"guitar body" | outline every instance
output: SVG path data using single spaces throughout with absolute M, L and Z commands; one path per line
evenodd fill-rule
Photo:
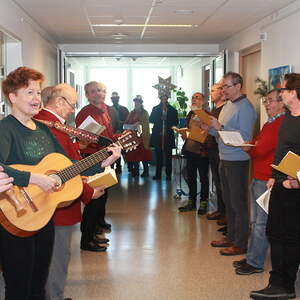
M 47 193 L 37 186 L 31 184 L 24 188 L 32 201 L 32 203 L 28 202 L 22 192 L 22 188 L 13 185 L 14 194 L 21 203 L 24 208 L 18 212 L 11 200 L 6 193 L 0 193 L 0 222 L 4 228 L 12 234 L 22 237 L 33 235 L 38 230 L 45 226 L 49 221 L 53 215 L 57 207 L 66 206 L 70 204 L 81 195 L 83 188 L 82 180 L 80 175 L 77 176 L 67 181 L 59 187 L 57 191 L 51 193 Z M 34 173 L 40 173 L 49 175 L 74 164 L 62 154 L 56 153 L 51 153 L 43 158 L 36 166 L 26 165 L 12 165 L 10 166 L 21 171 L 26 171 Z

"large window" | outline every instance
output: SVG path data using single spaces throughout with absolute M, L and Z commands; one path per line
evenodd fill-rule
M 102 82 L 106 85 L 107 89 L 106 104 L 111 105 L 110 99 L 112 92 L 117 92 L 120 96 L 120 104 L 126 106 L 127 106 L 128 102 L 128 69 L 126 68 L 90 68 L 89 81 L 98 81 Z
M 170 68 L 142 68 L 138 69 L 133 69 L 132 74 L 132 80 L 133 86 L 132 84 L 133 97 L 138 94 L 142 95 L 144 102 L 144 107 L 148 112 L 150 114 L 153 106 L 157 105 L 159 103 L 158 96 L 158 92 L 156 88 L 155 90 L 152 86 L 158 83 L 158 76 L 159 76 L 165 79 L 171 75 L 171 71 Z

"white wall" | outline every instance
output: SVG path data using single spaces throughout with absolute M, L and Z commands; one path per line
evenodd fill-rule
M 22 10 L 11 0 L 0 0 L 0 30 L 3 31 L 21 43 L 11 43 L 7 49 L 8 64 L 7 72 L 11 71 L 15 68 L 22 65 L 37 69 L 43 73 L 46 77 L 45 85 L 48 85 L 57 83 L 57 79 L 56 44 L 42 28 L 38 25 Z
M 268 80 L 268 69 L 275 67 L 292 64 L 294 72 L 300 72 L 300 57 L 299 53 L 300 45 L 300 28 L 299 24 L 300 16 L 300 1 L 298 0 L 290 5 L 276 12 L 250 27 L 233 36 L 229 39 L 222 42 L 219 49 L 223 49 L 227 48 L 229 51 L 229 70 L 235 71 L 239 71 L 239 65 L 238 52 L 254 45 L 260 42 L 260 33 L 266 33 L 267 37 L 266 41 L 262 41 L 261 72 L 261 77 Z

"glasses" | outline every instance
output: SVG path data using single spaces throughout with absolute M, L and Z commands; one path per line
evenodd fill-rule
M 266 105 L 277 102 L 280 102 L 280 100 L 268 100 L 266 99 L 262 101 L 263 105 Z
M 221 86 L 221 89 L 225 89 L 235 86 L 236 84 L 229 85 L 225 84 L 226 85 Z
M 64 99 L 67 104 L 74 110 L 78 108 L 77 102 L 76 104 L 72 104 L 63 96 L 59 96 L 63 99 Z

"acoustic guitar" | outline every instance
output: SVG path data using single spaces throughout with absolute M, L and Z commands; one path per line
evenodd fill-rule
M 111 153 L 105 148 L 73 164 L 70 159 L 63 155 L 58 153 L 51 153 L 46 156 L 36 165 L 12 165 L 10 166 L 21 171 L 25 171 L 45 174 L 54 178 L 60 183 L 55 192 L 49 193 L 45 192 L 36 185 L 31 184 L 26 187 L 13 186 L 9 193 L 0 193 L 0 222 L 5 229 L 12 234 L 21 237 L 31 236 L 49 222 L 57 207 L 66 206 L 70 204 L 81 195 L 83 188 L 83 184 L 80 174 L 84 171 L 109 157 Z M 130 151 L 137 148 L 140 142 L 140 138 L 135 133 L 130 131 L 120 136 L 115 144 L 119 145 L 124 151 Z

